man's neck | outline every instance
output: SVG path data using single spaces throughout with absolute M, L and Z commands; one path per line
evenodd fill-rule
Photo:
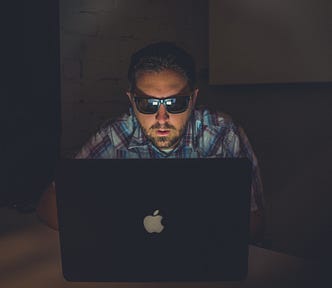
M 161 152 L 169 153 L 175 149 L 176 148 L 159 148 L 159 150 L 163 151 Z

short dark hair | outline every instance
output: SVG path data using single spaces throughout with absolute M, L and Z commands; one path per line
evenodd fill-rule
M 128 71 L 129 91 L 133 92 L 136 86 L 136 79 L 139 72 L 160 72 L 164 70 L 171 70 L 177 72 L 183 76 L 188 82 L 189 87 L 194 90 L 196 82 L 196 70 L 194 58 L 182 48 L 171 42 L 156 42 L 158 43 L 153 43 L 139 50 L 132 55 Z

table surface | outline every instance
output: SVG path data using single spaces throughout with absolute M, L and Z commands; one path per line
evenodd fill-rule
M 167 283 L 91 283 L 69 282 L 62 277 L 59 238 L 58 232 L 53 230 L 42 224 L 34 213 L 28 214 L 22 214 L 7 208 L 0 208 L 0 287 L 11 288 L 22 287 L 26 288 L 53 287 L 61 288 L 66 287 L 70 288 L 79 287 L 119 287 L 123 288 L 128 287 L 136 288 L 145 287 L 247 287 L 327 287 L 323 280 L 324 275 L 320 269 L 319 263 L 254 246 L 249 246 L 249 270 L 247 280 L 239 282 L 235 282 Z

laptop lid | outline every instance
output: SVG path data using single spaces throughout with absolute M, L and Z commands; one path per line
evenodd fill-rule
M 133 159 L 85 160 L 63 159 L 57 164 L 56 183 L 60 243 L 63 275 L 69 281 L 115 282 L 186 281 L 210 281 L 241 280 L 246 277 L 248 268 L 249 219 L 250 203 L 251 165 L 248 159 L 214 159 Z

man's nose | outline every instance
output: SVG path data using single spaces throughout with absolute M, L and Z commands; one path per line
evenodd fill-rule
M 159 123 L 163 123 L 165 122 L 169 119 L 169 115 L 166 109 L 166 107 L 162 104 L 161 104 L 158 111 L 157 110 L 156 119 Z

